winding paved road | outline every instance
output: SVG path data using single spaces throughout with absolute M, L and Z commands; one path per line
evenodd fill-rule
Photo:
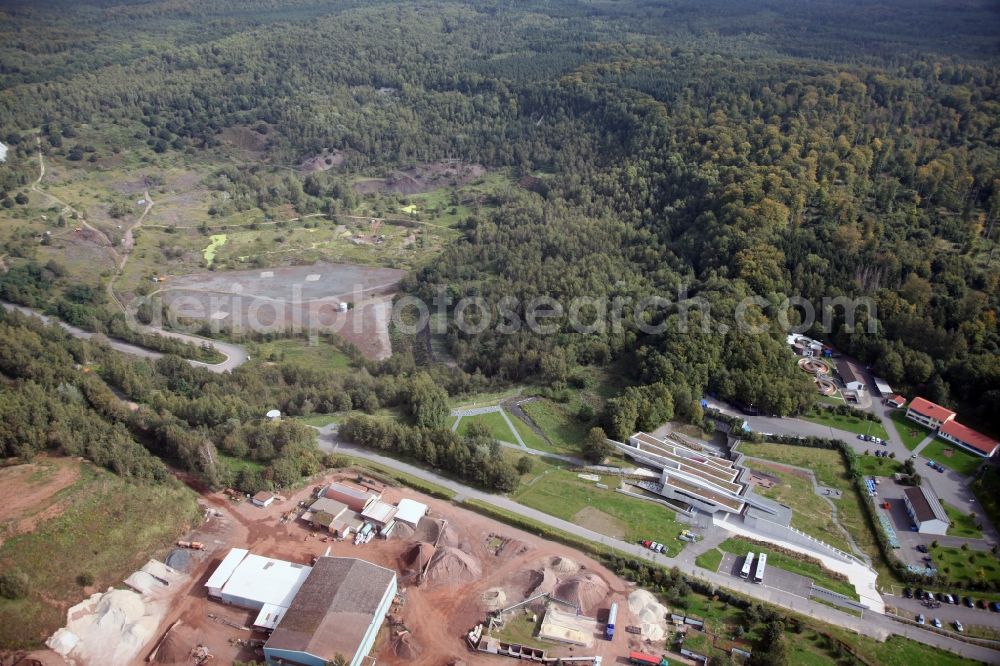
M 144 327 L 139 327 L 140 332 L 160 335 L 198 345 L 208 344 L 227 358 L 216 365 L 189 359 L 186 361 L 196 367 L 201 367 L 219 373 L 233 370 L 246 362 L 250 358 L 244 348 L 238 345 L 187 334 Z M 94 337 L 95 333 L 78 328 L 28 307 L 0 301 L 3 308 L 9 311 L 17 311 L 23 314 L 37 318 L 48 324 L 56 324 L 62 327 L 66 332 L 75 337 L 88 340 Z M 132 355 L 155 360 L 162 357 L 164 353 L 108 337 L 108 344 L 115 350 Z
M 676 567 L 687 575 L 809 616 L 879 640 L 884 640 L 891 635 L 896 634 L 987 663 L 1000 663 L 1000 651 L 977 646 L 900 622 L 888 616 L 868 612 L 861 618 L 837 610 L 831 607 L 776 589 L 750 583 L 701 568 L 694 564 L 695 552 L 684 551 L 676 558 L 652 553 L 640 545 L 609 537 L 518 503 L 504 496 L 491 494 L 475 489 L 431 471 L 343 441 L 337 435 L 337 426 L 332 424 L 318 429 L 319 433 L 318 444 L 321 449 L 328 452 L 339 452 L 369 460 L 446 488 L 456 493 L 454 501 L 461 502 L 467 499 L 479 500 L 510 512 L 588 540 L 602 544 L 640 560 L 647 560 L 666 567 Z

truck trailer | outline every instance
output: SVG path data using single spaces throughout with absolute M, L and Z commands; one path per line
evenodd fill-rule
M 608 618 L 605 629 L 605 639 L 610 641 L 614 638 L 615 626 L 617 615 L 618 607 L 617 603 L 613 603 L 610 608 Z

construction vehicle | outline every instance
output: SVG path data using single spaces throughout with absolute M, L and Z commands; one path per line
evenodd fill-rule
M 208 648 L 203 645 L 199 645 L 191 650 L 191 656 L 194 660 L 194 663 L 198 666 L 206 663 L 214 658 L 214 655 L 210 652 Z

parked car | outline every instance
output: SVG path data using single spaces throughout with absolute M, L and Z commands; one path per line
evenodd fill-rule
M 657 553 L 662 553 L 666 550 L 665 545 L 661 544 L 657 544 Z
M 917 588 L 916 593 L 916 598 L 920 600 L 924 600 L 926 596 L 926 592 L 921 588 Z
M 987 603 L 984 599 L 981 599 L 977 600 L 976 605 L 979 609 L 987 609 Z
M 966 607 L 971 608 L 975 607 L 974 606 L 972 599 L 968 596 L 967 596 L 963 598 L 963 603 Z
M 923 614 L 918 614 L 916 620 L 918 624 L 923 625 L 925 624 L 925 618 Z
M 866 439 L 866 436 L 862 434 L 858 434 L 857 437 L 859 439 L 863 441 L 867 440 Z
M 956 620 L 954 621 L 955 629 L 959 632 L 964 632 L 964 628 L 960 621 Z
M 951 599 L 951 603 L 954 605 L 959 605 L 961 604 L 961 600 L 959 596 L 957 595 L 952 595 Z
M 926 594 L 926 600 L 933 602 L 935 599 L 934 595 L 932 592 L 928 591 Z
M 928 553 L 929 551 L 928 547 L 924 544 L 921 544 L 917 545 L 917 550 L 922 553 Z
M 937 628 L 941 628 L 942 626 L 941 622 L 940 622 L 939 618 L 935 617 L 932 620 L 932 625 Z
M 989 602 L 989 609 L 994 612 L 1000 612 L 1000 603 L 996 602 Z
M 904 596 L 909 599 L 913 597 L 913 593 L 911 589 L 912 588 L 906 587 L 903 591 Z

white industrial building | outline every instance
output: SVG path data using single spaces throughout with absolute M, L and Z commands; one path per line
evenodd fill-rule
M 360 666 L 369 654 L 397 590 L 396 574 L 391 570 L 359 559 L 323 556 L 311 567 L 251 554 L 243 549 L 232 549 L 206 583 L 210 595 L 227 603 L 259 611 L 253 624 L 255 628 L 272 632 L 264 647 L 264 656 L 268 666 L 324 666 L 342 655 L 351 666 Z
M 945 535 L 950 524 L 949 518 L 929 482 L 925 480 L 920 486 L 911 487 L 904 490 L 904 504 L 908 514 L 913 521 L 919 533 L 937 535 Z
M 218 599 L 222 599 L 222 589 L 242 560 L 247 556 L 249 551 L 237 548 L 233 548 L 228 553 L 205 584 L 208 596 Z
M 398 506 L 398 510 L 395 516 L 395 520 L 415 528 L 426 513 L 428 508 L 425 504 L 406 498 L 399 500 Z
M 218 598 L 225 603 L 249 609 L 260 610 L 266 605 L 287 608 L 312 569 L 308 566 L 247 553 L 244 549 L 232 549 L 206 584 L 210 596 Z

